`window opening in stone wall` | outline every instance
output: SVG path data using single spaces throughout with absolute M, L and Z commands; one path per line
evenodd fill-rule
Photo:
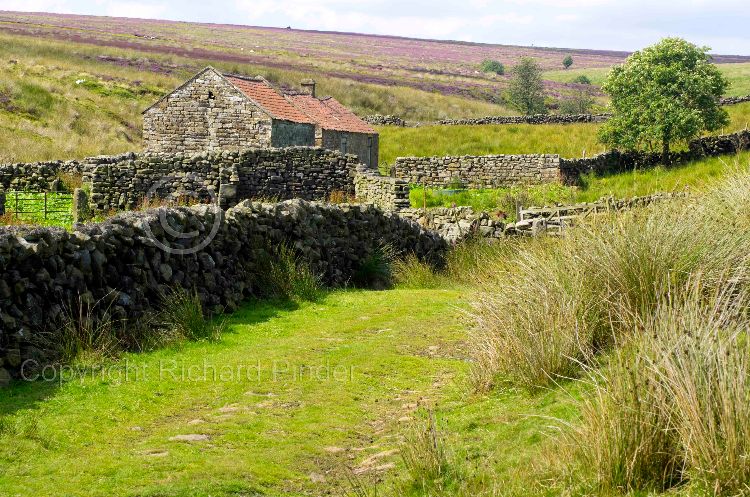
M 211 91 L 209 91 L 208 94 L 208 99 L 211 100 L 215 99 L 215 94 Z
M 347 138 L 346 136 L 342 136 L 341 141 L 341 152 L 342 154 L 346 154 L 347 152 Z

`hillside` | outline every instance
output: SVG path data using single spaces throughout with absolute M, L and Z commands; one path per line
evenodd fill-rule
M 603 101 L 597 86 L 610 66 L 624 60 L 625 52 L 522 47 L 268 28 L 84 16 L 0 12 L 0 130 L 0 162 L 60 159 L 136 150 L 141 147 L 141 110 L 208 64 L 224 71 L 252 75 L 261 74 L 276 85 L 290 87 L 307 77 L 316 78 L 320 94 L 332 95 L 359 114 L 393 114 L 417 121 L 514 113 L 500 103 L 508 76 L 490 76 L 477 71 L 479 62 L 490 57 L 511 66 L 522 54 L 538 58 L 546 70 L 548 96 L 555 98 L 585 86 L 569 83 L 577 74 L 588 74 L 595 84 L 584 88 Z M 750 94 L 750 57 L 716 56 L 721 68 L 732 82 L 731 95 Z M 384 158 L 415 153 L 433 155 L 441 151 L 417 150 L 404 140 L 383 140 Z M 568 52 L 575 58 L 573 69 L 559 72 L 560 62 Z M 473 146 L 463 144 L 466 153 L 476 153 Z M 444 137 L 455 145 L 455 136 Z M 422 137 L 415 137 L 417 145 L 423 142 Z

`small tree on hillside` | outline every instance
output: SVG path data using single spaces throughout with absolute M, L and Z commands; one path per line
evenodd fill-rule
M 498 75 L 503 75 L 505 72 L 505 68 L 503 64 L 498 61 L 494 60 L 487 59 L 482 62 L 480 66 L 481 71 L 487 73 L 494 73 Z
M 511 106 L 523 114 L 528 115 L 546 113 L 547 110 L 544 101 L 544 88 L 542 80 L 542 73 L 541 68 L 535 60 L 524 56 L 512 70 L 512 77 L 508 93 L 508 100 Z
M 585 114 L 589 113 L 594 103 L 594 98 L 585 91 L 578 91 L 571 96 L 560 101 L 559 108 L 560 113 L 569 115 L 580 114 Z
M 600 130 L 600 140 L 607 145 L 633 150 L 642 149 L 652 150 L 661 147 L 664 164 L 669 164 L 671 143 L 682 141 L 688 141 L 703 132 L 716 130 L 728 122 L 728 115 L 719 105 L 719 99 L 728 87 L 728 82 L 710 60 L 707 47 L 698 47 L 680 38 L 666 38 L 657 44 L 632 54 L 623 65 L 613 68 L 602 88 L 611 96 L 613 116 Z
M 564 69 L 567 69 L 573 65 L 574 61 L 571 55 L 567 55 L 563 60 L 562 64 L 563 64 Z

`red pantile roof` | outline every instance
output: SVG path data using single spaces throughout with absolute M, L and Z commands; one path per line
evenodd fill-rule
M 355 114 L 332 97 L 328 97 L 320 99 L 307 94 L 292 94 L 286 96 L 290 101 L 303 112 L 324 129 L 336 131 L 342 131 L 371 134 L 377 133 L 375 129 L 355 115 Z
M 225 78 L 249 98 L 259 105 L 275 119 L 284 120 L 298 123 L 315 124 L 313 120 L 293 105 L 262 78 L 242 78 L 225 74 Z

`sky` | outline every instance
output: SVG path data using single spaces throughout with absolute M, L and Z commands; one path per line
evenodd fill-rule
M 17 10 L 165 19 L 185 21 L 226 23 L 368 33 L 503 44 L 622 50 L 634 50 L 651 44 L 666 36 L 681 36 L 694 43 L 711 47 L 714 53 L 750 55 L 750 0 L 425 0 L 414 1 L 382 0 L 152 0 L 0 0 L 0 10 Z

